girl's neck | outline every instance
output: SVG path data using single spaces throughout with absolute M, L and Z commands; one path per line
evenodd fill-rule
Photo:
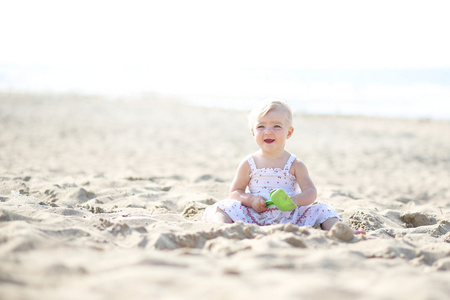
M 256 152 L 253 156 L 258 167 L 259 168 L 283 168 L 286 162 L 289 158 L 290 157 L 290 153 L 284 150 L 280 153 L 266 153 L 260 150 Z
M 275 160 L 282 159 L 290 155 L 287 151 L 283 149 L 282 151 L 274 152 L 268 152 L 261 150 L 260 150 L 256 153 L 262 158 L 264 158 L 270 160 Z

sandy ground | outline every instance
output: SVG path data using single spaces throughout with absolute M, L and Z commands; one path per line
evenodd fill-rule
M 15 94 L 2 93 L 0 101 L 0 299 L 346 299 L 448 299 L 450 292 L 450 122 L 440 121 L 327 116 L 296 116 L 294 137 L 288 141 L 288 149 L 305 162 L 319 191 L 318 200 L 332 205 L 352 228 L 367 230 L 367 235 L 345 242 L 320 229 L 283 225 L 261 227 L 239 223 L 223 226 L 200 222 L 205 207 L 228 196 L 228 189 L 238 164 L 243 157 L 257 149 L 247 127 L 246 113 L 188 106 L 153 95 L 114 101 L 73 95 Z

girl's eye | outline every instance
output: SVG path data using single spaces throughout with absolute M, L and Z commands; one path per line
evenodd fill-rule
M 282 128 L 280 127 L 282 126 L 278 125 L 273 126 L 276 128 Z

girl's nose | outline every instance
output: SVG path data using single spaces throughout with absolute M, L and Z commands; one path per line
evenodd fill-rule
M 272 134 L 273 132 L 274 131 L 270 128 L 266 128 L 264 132 L 266 134 Z

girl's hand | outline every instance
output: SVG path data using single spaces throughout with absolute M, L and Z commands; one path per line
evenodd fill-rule
M 260 213 L 266 211 L 266 201 L 263 197 L 259 196 L 254 196 L 252 199 L 252 207 L 256 212 Z

